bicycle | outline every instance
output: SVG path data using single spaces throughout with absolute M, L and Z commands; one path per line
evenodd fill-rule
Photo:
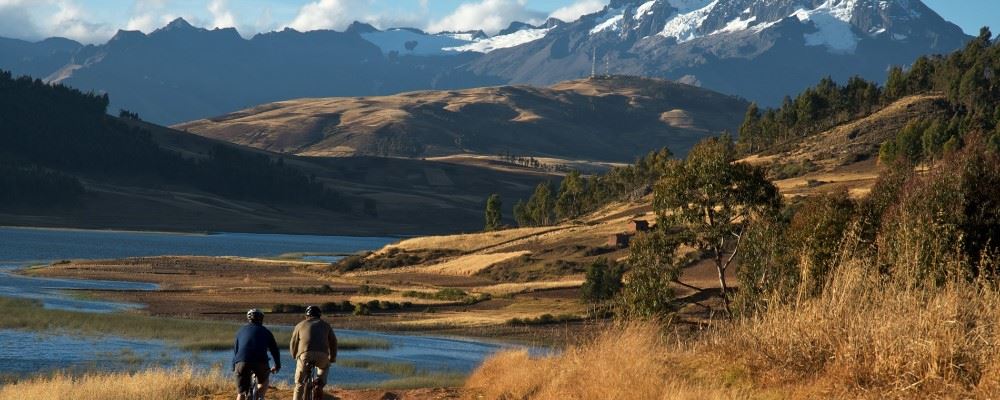
M 248 391 L 244 393 L 244 398 L 247 400 L 264 400 L 260 396 L 258 385 L 258 380 L 256 374 L 252 372 L 251 377 L 251 382 L 250 387 Z
M 316 392 L 319 388 L 317 384 L 317 376 L 314 364 L 308 362 L 303 366 L 308 372 L 308 376 L 304 383 L 304 392 L 303 396 L 304 400 L 322 400 L 322 393 L 317 394 Z

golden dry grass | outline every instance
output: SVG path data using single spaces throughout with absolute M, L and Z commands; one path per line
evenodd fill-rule
M 532 227 L 526 228 L 509 229 L 500 231 L 468 234 L 418 237 L 401 241 L 395 244 L 389 245 L 380 250 L 377 254 L 384 252 L 391 248 L 397 248 L 408 251 L 440 249 L 447 249 L 463 251 L 473 251 L 481 248 L 488 247 L 518 239 L 537 235 L 542 232 L 551 231 L 554 227 Z
M 504 283 L 474 288 L 473 292 L 488 293 L 494 296 L 500 296 L 523 293 L 538 290 L 570 288 L 576 288 L 582 286 L 585 280 L 579 279 L 563 279 L 565 280 L 528 282 L 514 283 Z
M 39 377 L 0 387 L 0 400 L 44 400 L 63 399 L 86 400 L 146 400 L 191 399 L 204 398 L 223 391 L 232 390 L 233 384 L 219 371 L 198 371 L 188 368 L 183 368 L 176 370 L 156 369 L 134 373 L 114 373 L 90 374 L 78 377 L 66 375 L 57 375 L 49 377 Z
M 486 398 L 535 399 L 593 399 L 616 398 L 666 399 L 687 398 L 848 398 L 852 399 L 971 398 L 1000 398 L 1000 290 L 974 283 L 955 283 L 939 289 L 913 290 L 879 278 L 870 266 L 849 264 L 839 268 L 823 295 L 733 322 L 720 322 L 707 333 L 688 339 L 664 340 L 660 329 L 652 324 L 634 324 L 609 329 L 590 342 L 551 357 L 531 358 L 524 352 L 505 352 L 490 359 L 468 380 L 467 389 Z
M 586 344 L 570 348 L 555 356 L 534 358 L 525 350 L 507 351 L 491 357 L 467 380 L 466 388 L 470 398 L 487 399 L 581 399 L 704 399 L 741 397 L 739 389 L 700 382 L 698 377 L 690 373 L 689 368 L 707 368 L 708 363 L 698 358 L 683 359 L 664 351 L 668 345 L 658 327 L 653 324 L 631 324 L 611 328 Z M 699 364 L 689 363 L 692 359 Z
M 508 252 L 484 254 L 474 254 L 459 257 L 437 264 L 419 268 L 415 271 L 426 273 L 431 273 L 448 275 L 469 276 L 473 275 L 495 264 L 525 255 L 531 253 L 527 251 L 517 251 L 515 252 Z

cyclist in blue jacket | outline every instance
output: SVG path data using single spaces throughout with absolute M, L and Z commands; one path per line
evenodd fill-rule
M 258 391 L 263 399 L 268 388 L 268 381 L 270 373 L 277 373 L 281 368 L 281 364 L 279 352 L 274 336 L 269 330 L 262 325 L 264 313 L 257 309 L 250 309 L 246 315 L 248 323 L 239 330 L 236 336 L 234 347 L 233 365 L 238 387 L 237 400 L 246 400 L 243 395 L 250 390 L 252 374 L 256 375 L 258 382 Z M 268 351 L 275 364 L 273 368 L 269 368 Z

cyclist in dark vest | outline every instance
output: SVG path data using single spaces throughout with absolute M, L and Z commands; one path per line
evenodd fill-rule
M 244 393 L 249 391 L 251 383 L 251 374 L 255 374 L 258 381 L 258 391 L 263 399 L 266 394 L 270 373 L 277 373 L 281 368 L 281 362 L 278 347 L 272 333 L 262 325 L 264 315 L 260 310 L 252 309 L 246 313 L 248 323 L 239 330 L 236 336 L 234 347 L 233 365 L 236 377 L 238 389 L 237 400 L 244 400 Z M 274 362 L 274 368 L 269 368 L 268 351 Z
M 321 319 L 321 312 L 318 306 L 308 306 L 306 312 L 306 319 L 295 326 L 290 342 L 290 351 L 296 362 L 295 385 L 293 396 L 293 400 L 302 400 L 304 393 L 304 383 L 311 374 L 311 371 L 306 369 L 306 364 L 310 364 L 317 369 L 317 380 L 316 392 L 320 394 L 327 381 L 327 376 L 330 364 L 336 362 L 337 350 L 337 339 L 331 326 Z M 321 395 L 314 398 L 322 398 Z

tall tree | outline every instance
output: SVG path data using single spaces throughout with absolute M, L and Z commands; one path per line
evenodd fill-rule
M 555 210 L 556 214 L 559 219 L 568 219 L 580 216 L 583 212 L 585 191 L 585 183 L 579 171 L 574 170 L 565 177 L 560 185 L 558 196 L 555 205 Z
M 533 221 L 530 213 L 527 206 L 523 200 L 518 200 L 513 209 L 514 217 L 516 222 L 520 227 L 524 227 L 533 225 Z
M 739 140 L 745 145 L 749 147 L 748 149 L 751 153 L 756 151 L 760 148 L 761 134 L 760 124 L 761 116 L 758 105 L 753 101 L 748 108 L 743 122 L 739 129 Z
M 710 255 L 716 266 L 722 295 L 727 312 L 730 310 L 726 277 L 727 270 L 738 253 L 746 224 L 762 211 L 772 210 L 781 204 L 777 189 L 766 179 L 763 169 L 743 163 L 737 163 L 735 149 L 730 136 L 703 140 L 691 150 L 685 160 L 673 162 L 654 190 L 654 208 L 662 221 L 680 230 L 684 242 Z
M 528 201 L 527 208 L 534 225 L 550 225 L 553 221 L 553 217 L 554 201 L 552 193 L 552 188 L 550 182 L 543 182 L 536 186 L 536 190 Z
M 492 231 L 500 229 L 502 226 L 502 202 L 498 194 L 492 194 L 487 201 L 485 211 L 485 224 L 484 231 Z

